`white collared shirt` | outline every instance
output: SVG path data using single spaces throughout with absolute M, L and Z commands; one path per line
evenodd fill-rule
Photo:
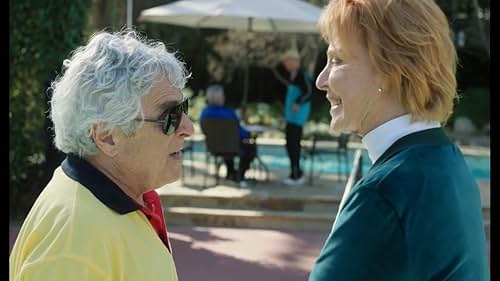
M 369 157 L 374 164 L 380 156 L 394 143 L 401 138 L 412 133 L 433 128 L 437 128 L 441 126 L 439 122 L 432 122 L 416 121 L 412 123 L 410 113 L 393 119 L 386 122 L 372 130 L 363 137 L 362 140 L 363 145 L 367 148 Z

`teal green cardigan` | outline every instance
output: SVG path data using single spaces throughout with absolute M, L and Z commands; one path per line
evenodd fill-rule
M 309 277 L 310 281 L 374 280 L 378 281 L 389 280 L 401 281 L 410 280 L 466 280 L 476 281 L 489 280 L 485 235 L 482 217 L 479 189 L 458 147 L 452 143 L 441 128 L 436 128 L 413 133 L 398 140 L 375 162 L 366 174 L 351 190 L 326 241 Z

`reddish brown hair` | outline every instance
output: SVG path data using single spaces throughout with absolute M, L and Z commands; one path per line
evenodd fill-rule
M 384 75 L 385 81 L 384 86 L 388 88 L 388 92 L 396 94 L 405 108 L 418 120 L 445 122 L 452 113 L 454 99 L 457 97 L 456 90 L 456 71 L 457 55 L 452 39 L 452 34 L 446 16 L 433 0 L 331 0 L 323 11 L 319 21 L 319 25 L 322 36 L 329 43 L 337 41 L 349 51 L 347 36 L 355 35 L 367 49 L 374 67 Z

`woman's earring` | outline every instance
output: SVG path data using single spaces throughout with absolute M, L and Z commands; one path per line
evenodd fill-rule
M 383 91 L 383 89 L 382 88 L 378 88 L 378 92 L 380 95 Z

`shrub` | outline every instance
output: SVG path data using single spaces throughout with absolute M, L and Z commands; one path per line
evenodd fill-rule
M 10 175 L 9 181 L 10 187 L 10 205 L 14 215 L 22 215 L 31 204 L 52 173 L 47 167 L 49 163 L 47 152 L 52 149 L 51 137 L 46 128 L 50 124 L 46 116 L 48 108 L 46 90 L 48 83 L 61 68 L 63 60 L 68 56 L 70 51 L 82 43 L 84 29 L 87 23 L 87 13 L 92 0 L 17 0 L 10 2 L 9 23 L 11 27 L 9 35 L 9 45 L 10 49 L 9 58 L 10 69 L 9 74 L 9 112 L 10 136 L 9 153 Z
M 455 104 L 454 112 L 450 119 L 447 123 L 451 126 L 453 122 L 457 117 L 462 116 L 469 118 L 473 123 L 476 127 L 476 128 L 480 130 L 485 127 L 485 125 L 489 123 L 490 119 L 490 97 L 489 88 L 479 87 L 470 87 L 459 93 L 460 97 L 456 105 Z

